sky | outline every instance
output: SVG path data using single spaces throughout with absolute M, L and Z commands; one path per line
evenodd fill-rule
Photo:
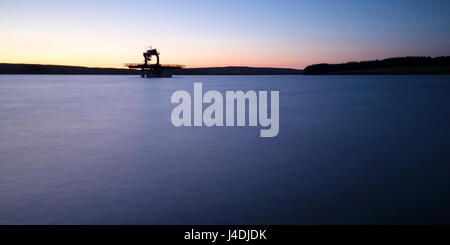
M 301 68 L 314 63 L 333 63 L 403 56 L 439 56 L 450 55 L 450 0 L 390 0 L 366 1 L 362 0 L 268 1 L 185 1 L 139 1 L 135 0 L 121 1 L 42 1 L 0 0 L 0 63 L 25 63 L 71 65 L 95 67 L 123 67 L 124 63 L 143 62 L 142 52 L 150 45 L 161 53 L 161 64 L 182 64 L 188 67 L 241 66 Z

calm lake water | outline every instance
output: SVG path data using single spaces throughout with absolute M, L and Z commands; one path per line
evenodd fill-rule
M 143 79 L 137 76 L 69 75 L 0 75 L 0 224 L 409 224 L 450 223 L 450 76 L 178 76 L 173 78 Z M 259 127 L 173 127 L 169 117 L 175 105 L 170 103 L 172 92 L 182 89 L 193 92 L 193 82 L 203 82 L 203 90 L 280 90 L 280 131 L 276 138 L 259 138 Z

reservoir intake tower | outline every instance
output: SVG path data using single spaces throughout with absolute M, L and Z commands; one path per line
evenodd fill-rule
M 150 48 L 143 53 L 144 59 L 144 63 L 128 63 L 124 65 L 131 69 L 141 70 L 141 77 L 151 78 L 152 77 L 172 77 L 172 71 L 178 69 L 182 69 L 184 65 L 164 64 L 165 65 L 160 64 L 160 59 L 159 57 L 160 53 L 155 49 Z M 153 56 L 156 56 L 156 63 L 152 64 L 150 63 Z

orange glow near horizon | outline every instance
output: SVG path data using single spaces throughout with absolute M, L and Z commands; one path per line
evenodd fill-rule
M 128 38 L 113 38 L 109 36 L 102 36 L 91 33 L 85 33 L 85 38 L 75 35 L 60 33 L 58 34 L 42 32 L 38 33 L 20 33 L 9 35 L 4 38 L 0 39 L 0 63 L 20 63 L 41 64 L 68 65 L 94 67 L 103 67 L 124 68 L 124 63 L 138 63 L 143 61 L 142 53 L 145 49 L 146 43 L 140 39 L 135 40 Z M 188 67 L 238 66 L 302 68 L 310 63 L 309 61 L 286 56 L 287 50 L 282 50 L 277 53 L 271 54 L 262 47 L 253 46 L 249 44 L 241 46 L 224 43 L 220 45 L 206 42 L 194 43 L 177 43 L 171 39 L 159 41 L 160 45 L 153 45 L 161 54 L 160 58 L 162 64 L 182 64 Z
M 368 48 L 364 46 L 338 45 L 340 44 L 329 45 L 319 42 L 304 42 L 301 46 L 289 43 L 282 43 L 269 45 L 261 43 L 253 44 L 249 42 L 243 42 L 238 45 L 234 42 L 226 43 L 216 43 L 208 41 L 188 42 L 178 42 L 170 37 L 166 38 L 159 37 L 153 44 L 153 48 L 157 48 L 161 54 L 160 59 L 162 64 L 183 64 L 186 68 L 199 67 L 242 66 L 263 67 L 278 67 L 302 69 L 308 65 L 318 63 L 335 63 L 392 57 L 393 51 L 400 55 L 410 55 L 410 53 L 386 49 L 382 50 Z M 3 37 L 0 41 L 0 63 L 19 63 L 65 65 L 96 67 L 125 68 L 124 63 L 138 63 L 143 61 L 142 53 L 146 47 L 145 38 L 122 37 L 118 38 L 111 34 L 88 32 L 81 35 L 65 33 L 48 33 L 42 31 L 33 33 L 14 33 Z
M 124 68 L 124 63 L 138 63 L 143 61 L 142 53 L 145 48 L 144 40 L 118 39 L 111 40 L 107 37 L 91 35 L 87 39 L 69 35 L 50 35 L 43 33 L 34 36 L 32 43 L 26 36 L 11 36 L 0 40 L 0 63 L 21 63 L 101 67 Z M 240 66 L 265 67 L 278 67 L 302 69 L 310 64 L 325 62 L 334 63 L 373 58 L 373 59 L 389 57 L 387 51 L 385 56 L 379 56 L 380 52 L 365 53 L 364 57 L 348 56 L 342 47 L 330 47 L 326 49 L 317 44 L 304 45 L 305 48 L 290 49 L 286 46 L 281 45 L 274 53 L 268 52 L 266 47 L 248 44 L 240 46 L 226 45 L 213 45 L 207 42 L 198 44 L 188 43 L 177 43 L 170 41 L 159 41 L 160 45 L 153 45 L 161 54 L 160 59 L 162 64 L 183 64 L 186 68 L 199 67 Z
M 450 34 L 441 31 L 449 28 L 449 17 L 441 3 L 432 5 L 427 2 L 381 4 L 377 2 L 356 2 L 351 4 L 332 1 L 325 3 L 295 1 L 281 4 L 276 1 L 260 1 L 256 3 L 243 1 L 212 2 L 208 1 L 177 1 L 173 3 L 135 0 L 132 4 L 119 1 L 54 1 L 50 0 L 36 1 L 4 1 L 0 9 L 0 63 L 24 63 L 124 68 L 124 63 L 137 63 L 143 60 L 142 54 L 146 46 L 151 45 L 161 52 L 161 64 L 181 64 L 188 67 L 239 66 L 268 67 L 281 67 L 302 69 L 308 65 L 318 63 L 335 63 L 403 56 L 439 56 L 450 55 Z M 423 16 L 422 21 L 417 22 L 417 16 Z M 151 17 L 148 11 L 151 7 Z

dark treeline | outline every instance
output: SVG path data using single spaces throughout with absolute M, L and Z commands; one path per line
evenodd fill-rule
M 450 56 L 434 57 L 436 58 L 428 57 L 412 57 L 403 57 L 391 58 L 380 60 L 353 62 L 338 64 L 316 64 L 308 66 L 304 69 L 303 75 L 314 75 L 337 74 L 435 74 L 450 74 Z

